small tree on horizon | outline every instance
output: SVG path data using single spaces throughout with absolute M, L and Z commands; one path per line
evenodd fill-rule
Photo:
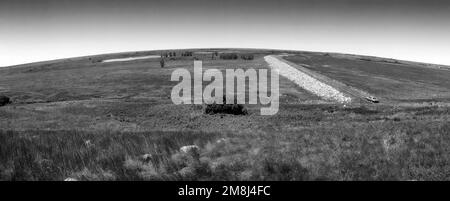
M 161 54 L 160 62 L 161 68 L 164 68 L 165 66 L 165 61 L 162 55 Z

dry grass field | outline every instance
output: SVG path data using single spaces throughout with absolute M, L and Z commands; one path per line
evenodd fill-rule
M 280 77 L 280 111 L 274 116 L 261 116 L 259 112 L 260 105 L 243 105 L 248 111 L 248 115 L 214 114 L 205 114 L 203 105 L 174 105 L 170 98 L 171 88 L 178 83 L 170 81 L 171 73 L 177 68 L 193 69 L 193 56 L 181 56 L 182 50 L 171 50 L 177 52 L 177 57 L 167 58 L 163 69 L 158 58 L 113 62 L 100 62 L 107 59 L 152 55 L 160 55 L 159 51 L 124 53 L 75 58 L 0 68 L 0 94 L 11 97 L 13 103 L 0 108 L 0 180 L 63 180 L 69 178 L 80 180 L 450 180 L 450 71 L 414 63 L 393 63 L 365 60 L 344 55 L 274 50 L 232 49 L 199 49 L 190 51 L 203 53 L 209 51 L 245 53 L 254 55 L 254 60 L 225 60 L 208 56 L 202 57 L 204 70 L 210 68 L 224 69 L 229 68 L 268 68 L 263 56 L 290 52 L 287 60 L 353 87 L 360 88 L 380 98 L 380 104 L 362 103 L 344 105 L 324 100 L 299 87 L 284 77 Z M 188 145 L 197 145 L 198 151 L 186 153 L 179 149 Z

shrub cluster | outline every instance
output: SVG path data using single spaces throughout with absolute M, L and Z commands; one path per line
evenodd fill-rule
M 236 99 L 234 104 L 227 104 L 226 101 L 226 96 L 224 96 L 223 99 L 223 104 L 211 103 L 213 104 L 207 104 L 205 109 L 205 113 L 208 114 L 224 114 L 243 115 L 247 115 L 248 113 L 244 106 L 240 104 L 237 104 Z
M 244 60 L 252 60 L 254 59 L 254 55 L 249 53 L 241 54 L 239 55 L 235 53 L 223 53 L 221 54 L 220 55 L 220 59 L 227 60 L 235 60 L 239 58 L 243 59 Z
M 165 53 L 161 53 L 161 57 L 166 57 L 164 58 L 172 57 L 176 57 L 177 53 L 176 55 L 176 52 L 163 52 Z
M 0 106 L 3 106 L 11 103 L 11 102 L 10 98 L 6 96 L 0 95 Z
M 220 54 L 220 59 L 227 60 L 234 60 L 238 59 L 238 55 L 235 53 L 224 53 Z
M 254 59 L 254 55 L 252 54 L 241 54 L 241 59 L 246 60 L 253 60 Z
M 187 51 L 183 52 L 182 51 L 181 56 L 185 57 L 188 56 L 192 56 L 193 54 L 193 52 Z

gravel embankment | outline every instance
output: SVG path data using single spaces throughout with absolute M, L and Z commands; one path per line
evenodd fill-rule
M 346 103 L 351 101 L 351 98 L 345 95 L 334 88 L 312 77 L 305 73 L 300 71 L 286 63 L 273 56 L 265 56 L 264 58 L 271 68 L 279 72 L 279 74 L 287 78 L 308 91 L 321 97 L 325 99 L 330 100 L 336 101 L 342 103 Z

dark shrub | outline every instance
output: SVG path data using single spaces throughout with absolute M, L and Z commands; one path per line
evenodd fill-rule
M 217 104 L 213 103 L 215 104 L 208 104 L 206 108 L 205 109 L 205 113 L 208 114 L 224 114 L 243 115 L 247 115 L 248 113 L 246 109 L 240 104 Z
M 192 52 L 186 51 L 184 52 L 183 52 L 180 54 L 184 57 L 187 56 L 185 57 L 189 56 L 192 56 Z
M 224 53 L 220 54 L 220 59 L 227 60 L 234 60 L 238 59 L 238 55 L 234 53 Z
M 165 66 L 165 61 L 162 57 L 160 60 L 161 69 L 162 68 L 166 67 Z
M 11 101 L 9 97 L 5 96 L 2 96 L 1 94 L 0 99 L 0 106 L 3 106 L 11 103 Z
M 252 54 L 241 54 L 241 59 L 246 60 L 253 60 L 254 59 L 254 55 Z
M 243 115 L 247 115 L 248 113 L 244 106 L 240 104 L 237 104 L 237 103 L 236 99 L 234 104 L 226 104 L 226 96 L 224 96 L 223 99 L 223 104 L 218 104 L 214 103 L 212 104 L 207 104 L 205 111 L 206 114 L 224 114 Z

